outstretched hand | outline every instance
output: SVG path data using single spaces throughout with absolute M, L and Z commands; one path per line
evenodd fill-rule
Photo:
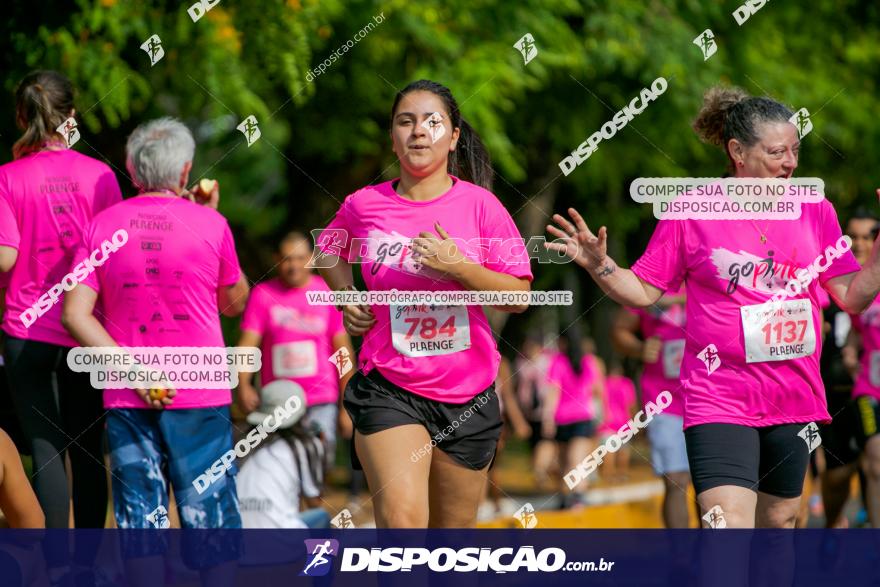
M 589 270 L 601 267 L 605 262 L 607 250 L 607 230 L 603 225 L 598 232 L 598 236 L 592 233 L 579 213 L 573 208 L 569 208 L 568 213 L 574 225 L 559 214 L 553 214 L 553 220 L 561 229 L 551 225 L 547 225 L 547 231 L 558 239 L 554 242 L 544 243 L 547 249 L 561 252 L 582 267 Z

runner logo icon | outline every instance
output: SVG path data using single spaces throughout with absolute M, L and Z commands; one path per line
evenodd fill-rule
M 307 555 L 307 562 L 299 576 L 323 576 L 327 574 L 332 567 L 332 563 L 333 557 L 337 556 L 339 552 L 339 544 L 337 540 L 333 539 L 305 539 L 305 544 Z
M 519 522 L 523 528 L 530 529 L 536 526 L 538 521 L 533 507 L 531 503 L 526 503 L 513 515 Z
M 717 52 L 717 45 L 714 39 L 714 35 L 711 29 L 707 29 L 692 41 L 696 45 L 701 49 L 704 57 L 704 61 L 708 60 L 713 55 Z
M 164 57 L 165 54 L 161 39 L 158 35 L 153 34 L 139 47 L 146 52 L 150 58 L 151 62 L 151 67 Z
M 713 344 L 708 344 L 696 357 L 705 363 L 709 376 L 717 369 L 721 362 L 716 346 Z
M 802 429 L 798 434 L 806 443 L 809 451 L 811 454 L 821 443 L 821 439 L 817 425 L 813 422 L 811 422 Z

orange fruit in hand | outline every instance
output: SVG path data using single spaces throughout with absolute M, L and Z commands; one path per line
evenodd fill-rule
M 167 390 L 162 388 L 151 388 L 149 391 L 149 396 L 151 400 L 156 400 L 160 401 L 165 398 L 168 394 Z

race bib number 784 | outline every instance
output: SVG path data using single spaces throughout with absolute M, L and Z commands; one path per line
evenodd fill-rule
M 390 309 L 391 315 L 393 347 L 401 354 L 412 357 L 432 356 L 449 354 L 468 349 L 471 345 L 468 313 L 466 306 L 424 305 L 397 306 L 392 305 Z

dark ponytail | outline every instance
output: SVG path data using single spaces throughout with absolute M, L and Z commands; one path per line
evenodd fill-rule
M 477 133 L 462 117 L 456 101 L 448 88 L 438 83 L 427 80 L 419 80 L 409 84 L 396 95 L 391 112 L 392 122 L 399 103 L 404 96 L 413 91 L 425 91 L 433 93 L 442 99 L 450 117 L 453 128 L 460 128 L 460 134 L 455 151 L 450 154 L 448 161 L 447 172 L 455 176 L 491 191 L 494 177 L 494 171 L 492 167 L 490 157 Z
M 576 375 L 580 375 L 582 371 L 582 366 L 584 353 L 581 344 L 582 332 L 579 324 L 576 322 L 559 335 L 565 342 L 566 349 L 565 354 L 573 371 Z
M 47 140 L 63 138 L 56 130 L 69 116 L 74 107 L 73 102 L 73 86 L 67 77 L 55 71 L 35 71 L 25 76 L 18 85 L 15 91 L 16 109 L 16 123 L 25 132 L 13 146 L 13 155 L 16 160 L 41 147 Z
M 767 122 L 787 122 L 794 114 L 789 108 L 774 100 L 766 97 L 752 97 L 742 88 L 717 86 L 711 88 L 704 94 L 703 105 L 692 126 L 700 138 L 707 143 L 720 146 L 726 152 L 732 168 L 733 162 L 727 147 L 729 141 L 734 138 L 747 147 L 753 146 L 759 140 L 758 125 Z

